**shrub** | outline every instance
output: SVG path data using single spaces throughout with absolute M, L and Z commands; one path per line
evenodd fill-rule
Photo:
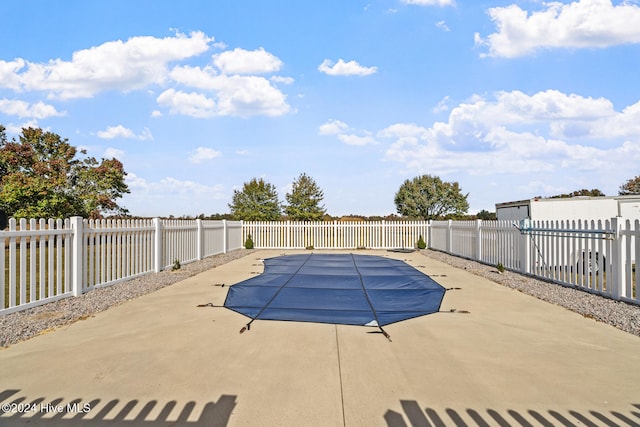
M 252 249 L 254 248 L 254 244 L 251 235 L 249 234 L 245 242 L 245 245 L 244 245 L 246 249 Z
M 424 240 L 422 235 L 420 235 L 418 240 L 417 245 L 418 249 L 425 249 L 426 247 L 426 243 Z
M 179 260 L 177 258 L 174 262 L 172 267 L 172 271 L 180 270 L 181 268 L 181 264 Z
M 498 263 L 496 266 L 497 270 L 501 273 L 503 273 L 505 270 L 505 268 L 503 264 L 502 263 Z

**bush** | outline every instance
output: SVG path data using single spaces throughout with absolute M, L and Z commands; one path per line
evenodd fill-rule
M 179 260 L 177 259 L 173 262 L 172 271 L 176 271 L 181 269 L 181 264 Z
M 497 270 L 501 273 L 503 273 L 505 270 L 505 268 L 503 264 L 502 263 L 498 263 L 496 266 Z
M 246 249 L 252 249 L 254 248 L 254 244 L 251 235 L 249 234 L 245 242 L 245 245 L 244 245 Z
M 418 240 L 417 245 L 418 249 L 425 249 L 426 247 L 426 243 L 424 240 L 422 235 L 420 235 Z

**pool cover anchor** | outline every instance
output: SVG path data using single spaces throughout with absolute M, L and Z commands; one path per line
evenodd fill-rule
M 388 342 L 392 342 L 392 341 L 389 334 L 379 325 L 376 319 L 372 320 L 372 321 L 365 324 L 363 325 L 366 326 L 370 326 L 377 327 L 383 335 L 385 337 L 390 341 Z

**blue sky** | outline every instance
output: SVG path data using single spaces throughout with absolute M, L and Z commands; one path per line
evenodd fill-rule
M 13 137 L 25 126 L 37 126 L 57 133 L 95 157 L 116 157 L 123 162 L 131 192 L 120 201 L 134 216 L 195 215 L 227 212 L 233 191 L 257 176 L 275 185 L 283 202 L 293 180 L 305 172 L 325 191 L 324 205 L 330 215 L 384 215 L 395 213 L 394 195 L 404 180 L 426 173 L 459 183 L 470 203 L 470 213 L 493 209 L 496 203 L 594 188 L 615 196 L 621 184 L 640 174 L 640 1 L 583 0 L 554 2 L 483 0 L 326 0 L 322 2 L 258 0 L 182 1 L 145 0 L 73 1 L 24 0 L 0 3 L 0 121 Z

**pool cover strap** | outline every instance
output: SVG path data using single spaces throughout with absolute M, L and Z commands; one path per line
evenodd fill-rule
M 263 313 L 265 309 L 269 306 L 282 290 L 293 278 L 298 273 L 311 257 L 312 252 L 306 259 L 299 267 L 296 272 L 291 275 L 286 282 L 284 282 L 271 298 L 262 308 L 255 317 L 254 317 L 239 331 L 240 335 L 246 331 L 250 330 L 251 323 Z
M 380 322 L 376 311 L 370 299 L 363 280 L 362 275 L 358 267 L 355 259 L 352 253 L 351 257 L 353 261 L 355 269 L 358 275 L 366 301 L 371 309 L 373 315 L 375 320 L 375 323 L 380 330 L 383 335 L 390 341 L 392 341 L 388 333 L 380 326 Z

